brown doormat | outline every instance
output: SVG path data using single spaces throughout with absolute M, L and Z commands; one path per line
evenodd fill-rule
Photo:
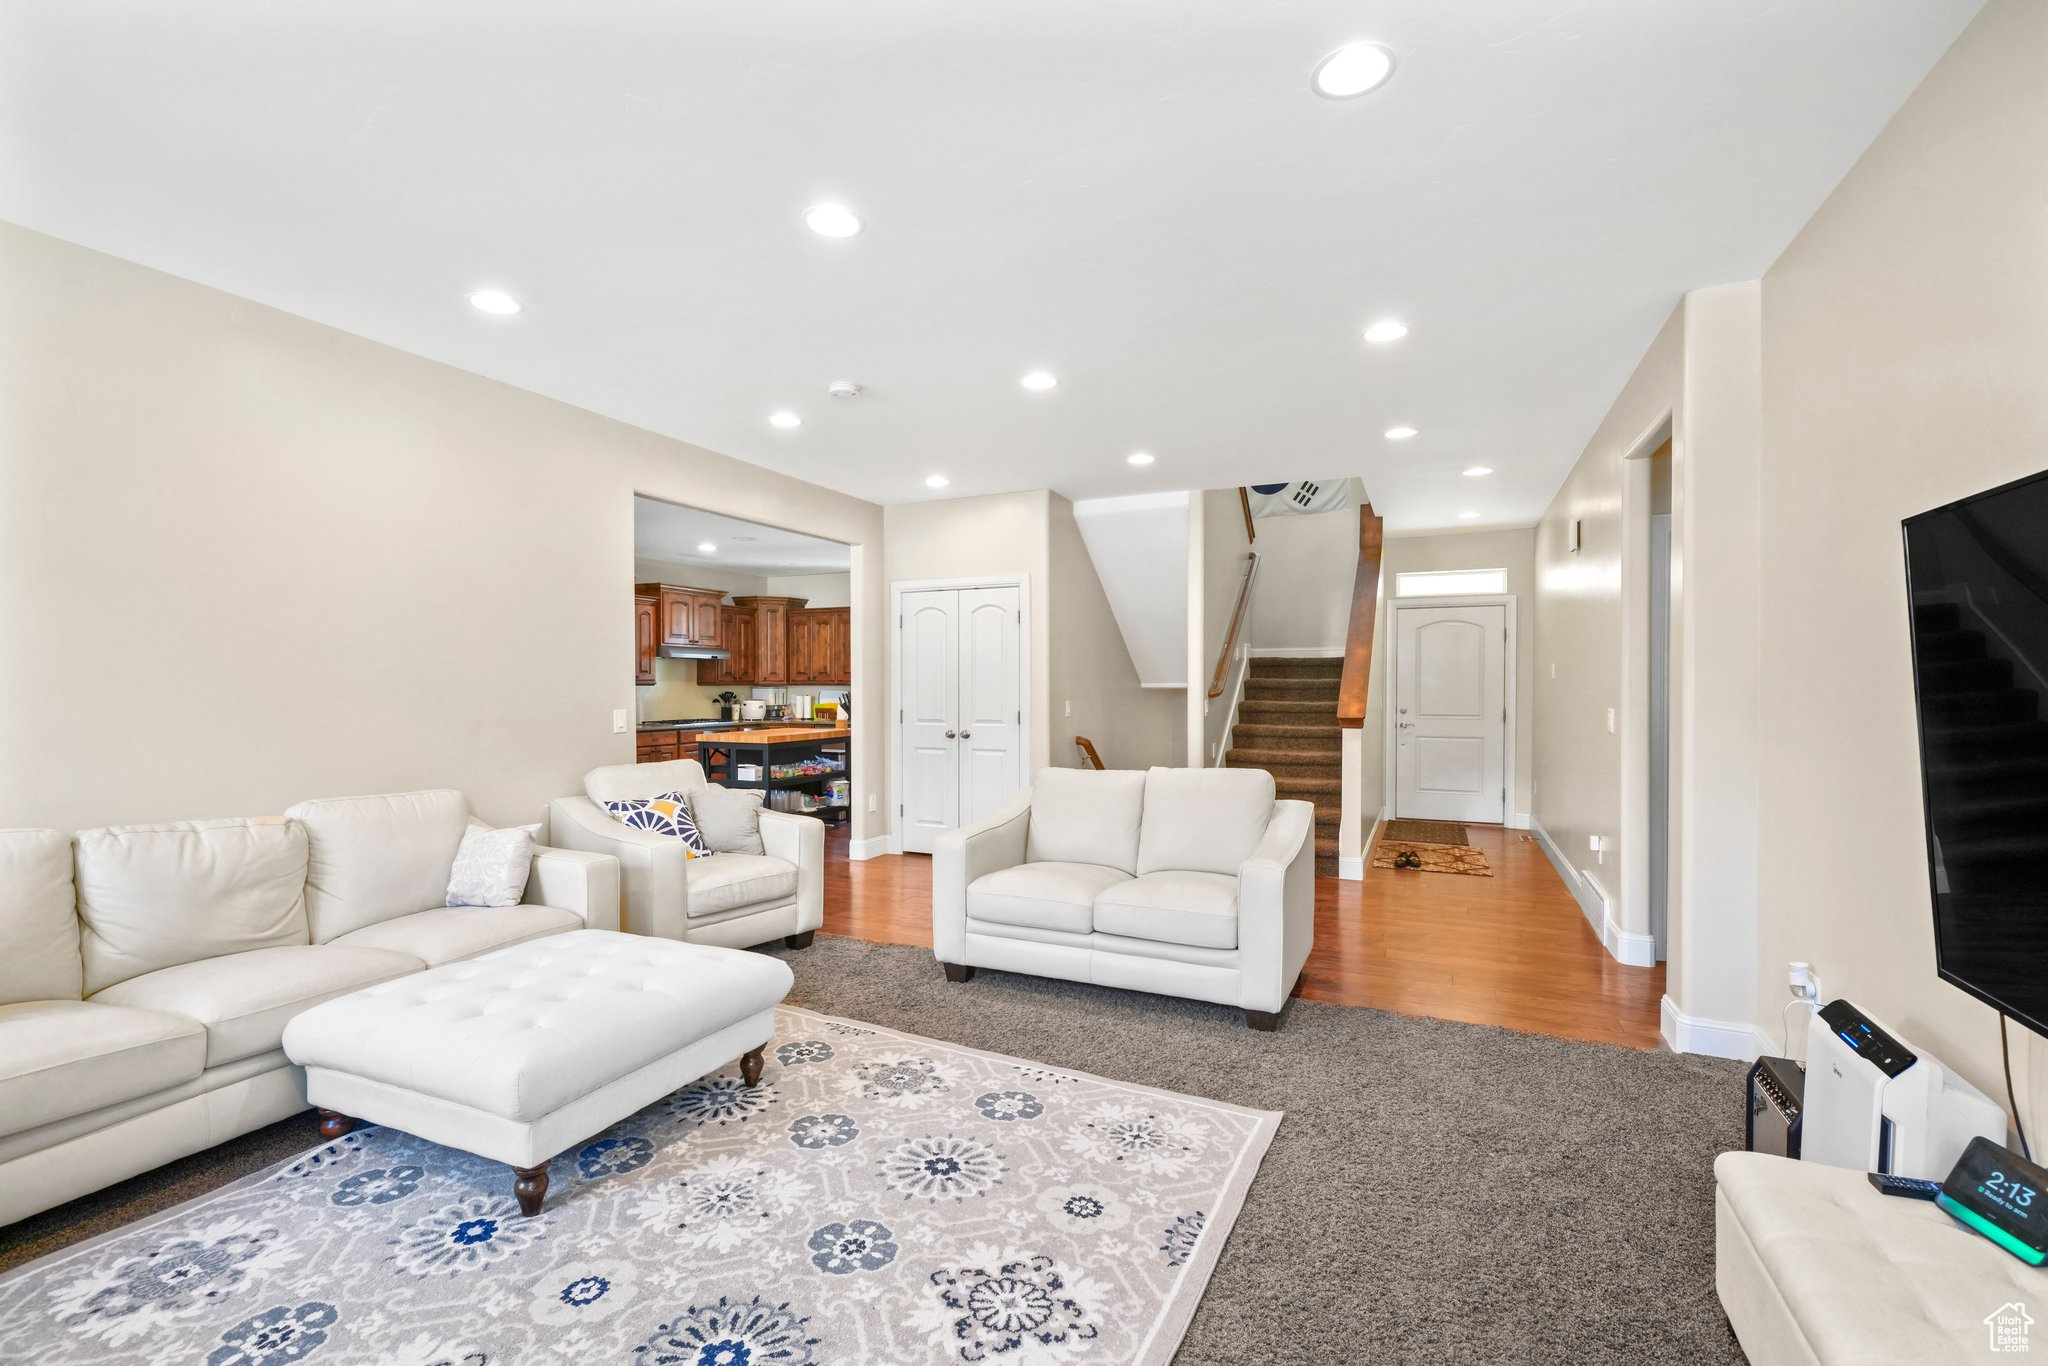
M 1386 823 L 1382 831 L 1382 838 L 1405 842 L 1463 846 L 1468 844 L 1466 825 L 1458 822 L 1396 819 Z
M 1471 846 L 1395 841 L 1383 837 L 1376 845 L 1371 863 L 1372 868 L 1405 871 L 1418 871 L 1418 869 L 1398 869 L 1394 859 L 1398 853 L 1413 852 L 1421 859 L 1419 871 L 1492 877 L 1493 873 L 1481 850 Z

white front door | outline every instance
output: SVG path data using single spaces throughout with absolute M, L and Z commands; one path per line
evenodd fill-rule
M 898 660 L 902 738 L 902 849 L 930 853 L 939 832 L 984 819 L 1023 784 L 1020 590 L 1013 585 L 987 588 L 915 590 L 901 593 Z
M 1506 817 L 1506 606 L 1493 604 L 1464 606 L 1401 606 L 1395 612 L 1396 816 L 1407 818 L 1504 824 Z

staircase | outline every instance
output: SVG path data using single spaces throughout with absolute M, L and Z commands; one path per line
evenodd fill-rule
M 1243 696 L 1224 761 L 1227 767 L 1262 769 L 1274 776 L 1278 797 L 1311 801 L 1316 807 L 1316 871 L 1319 876 L 1336 876 L 1341 802 L 1341 733 L 1337 717 L 1342 658 L 1257 658 L 1250 661 Z
M 2048 723 L 2040 719 L 2038 691 L 2015 683 L 2013 663 L 1990 656 L 1985 632 L 1967 623 L 1956 604 L 1940 603 L 1915 606 L 1917 680 L 1923 712 L 1926 774 L 1935 810 L 1944 814 L 1936 832 L 1950 887 L 1956 893 L 2034 892 L 2043 827 L 2048 827 Z

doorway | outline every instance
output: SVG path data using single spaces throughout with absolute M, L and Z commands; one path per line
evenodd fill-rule
M 1472 597 L 1399 604 L 1395 607 L 1392 640 L 1394 813 L 1399 818 L 1506 824 L 1512 776 L 1513 735 L 1514 605 L 1513 597 Z
M 1671 747 L 1673 542 L 1671 444 L 1668 438 L 1649 458 L 1650 496 L 1647 575 L 1649 668 L 1648 837 L 1648 906 L 1654 961 L 1667 960 L 1671 859 Z
M 903 852 L 932 853 L 939 833 L 985 819 L 1023 785 L 1028 742 L 1026 718 L 1029 673 L 1026 583 L 1016 580 L 904 583 L 893 586 L 900 829 Z

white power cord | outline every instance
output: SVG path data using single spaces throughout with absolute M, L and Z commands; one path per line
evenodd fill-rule
M 1802 996 L 1794 996 L 1781 1010 L 1781 1026 L 1785 1041 L 1783 1056 L 1796 1059 L 1790 1048 L 1790 1035 L 1791 1027 L 1787 1015 L 1792 1007 L 1804 1005 L 1818 1010 L 1818 1001 Z

